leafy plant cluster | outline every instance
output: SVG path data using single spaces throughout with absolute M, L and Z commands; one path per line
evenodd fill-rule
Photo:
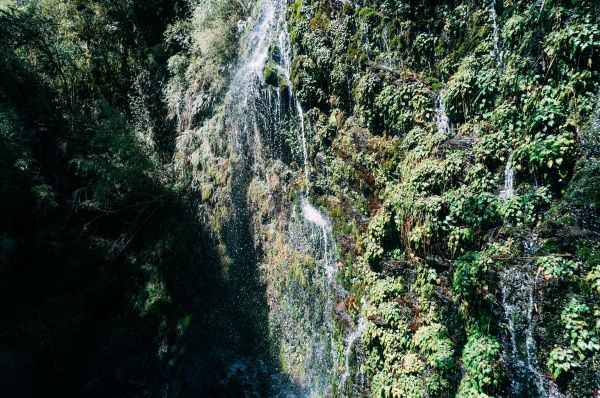
M 577 270 L 578 266 L 576 262 L 556 256 L 543 256 L 536 259 L 536 264 L 542 269 L 545 278 L 549 279 L 558 278 L 563 278 L 567 279 L 573 276 Z
M 557 378 L 565 373 L 572 372 L 577 368 L 582 366 L 582 361 L 600 351 L 600 345 L 597 334 L 597 329 L 590 325 L 589 320 L 592 316 L 590 307 L 577 301 L 574 297 L 563 310 L 561 314 L 561 322 L 564 328 L 564 337 L 569 346 L 565 347 L 557 346 L 550 353 L 547 364 L 554 377 Z
M 366 330 L 361 339 L 367 350 L 366 369 L 371 376 L 371 394 L 378 397 L 417 397 L 426 394 L 440 395 L 450 387 L 449 378 L 455 372 L 454 359 L 454 347 L 449 339 L 446 327 L 439 323 L 433 303 L 429 302 L 426 294 L 422 294 L 432 282 L 430 273 L 424 269 L 423 272 L 428 274 L 418 286 L 413 286 L 413 292 L 408 292 L 399 278 L 385 278 L 374 281 L 368 293 L 368 309 L 367 313 L 369 320 Z M 412 294 L 420 295 L 424 301 L 420 302 L 421 310 L 429 313 L 420 315 L 404 306 Z M 410 333 L 412 328 L 417 328 L 415 334 Z

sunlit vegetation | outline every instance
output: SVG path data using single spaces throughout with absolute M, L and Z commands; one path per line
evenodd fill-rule
M 312 141 L 313 155 L 328 170 L 314 173 L 321 197 L 332 202 L 341 194 L 362 227 L 358 232 L 341 233 L 345 239 L 354 239 L 360 251 L 347 257 L 347 284 L 358 286 L 369 281 L 365 293 L 372 304 L 365 340 L 367 355 L 364 363 L 371 382 L 371 395 L 386 397 L 431 396 L 508 396 L 512 395 L 507 328 L 503 313 L 499 274 L 517 264 L 530 264 L 539 314 L 534 315 L 548 324 L 533 326 L 538 349 L 534 360 L 542 373 L 557 380 L 560 389 L 584 396 L 593 394 L 593 371 L 580 372 L 597 354 L 597 270 L 593 258 L 587 235 L 598 226 L 597 188 L 584 189 L 583 180 L 593 185 L 595 157 L 590 151 L 597 141 L 600 35 L 594 2 L 505 2 L 452 4 L 395 2 L 330 6 L 299 0 L 292 5 L 289 21 L 295 52 L 293 84 L 304 107 L 316 111 L 319 120 L 342 114 L 331 143 Z M 430 346 L 440 348 L 450 360 L 435 364 L 415 341 L 422 340 L 425 332 Z M 387 280 L 394 283 L 402 274 L 402 290 L 379 299 L 379 286 Z M 525 252 L 531 238 L 546 243 L 536 253 Z M 319 137 L 323 124 L 315 123 L 313 137 Z M 506 173 L 510 173 L 510 193 L 505 195 Z M 439 323 L 445 326 L 436 333 L 426 332 Z

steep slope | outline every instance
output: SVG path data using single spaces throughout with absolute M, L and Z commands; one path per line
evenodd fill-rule
M 592 152 L 597 144 L 599 48 L 598 7 L 592 2 L 457 2 L 307 3 L 297 0 L 290 12 L 290 28 L 294 51 L 292 82 L 309 120 L 311 162 L 318 165 L 313 191 L 332 214 L 343 249 L 346 280 L 358 297 L 366 295 L 368 324 L 362 339 L 365 351 L 363 366 L 369 378 L 371 396 L 472 396 L 483 394 L 498 396 L 592 396 L 599 387 L 594 359 L 598 354 L 597 227 L 597 189 L 593 181 L 598 162 Z
M 597 397 L 600 392 L 600 7 L 595 0 L 383 1 L 262 0 L 120 1 L 106 0 L 0 1 L 0 394 L 12 397 L 54 396 L 201 397 Z
M 171 59 L 172 77 L 167 97 L 180 128 L 179 171 L 191 177 L 202 193 L 203 210 L 235 271 L 241 245 L 232 239 L 231 228 L 253 235 L 253 272 L 261 273 L 266 289 L 273 346 L 283 370 L 315 396 L 421 397 L 426 396 L 593 396 L 598 389 L 598 192 L 597 188 L 598 78 L 600 59 L 599 7 L 592 1 L 488 2 L 385 1 L 377 3 L 296 0 L 292 5 L 261 0 L 252 7 L 235 1 L 200 1 L 188 26 L 174 26 L 171 39 L 185 42 L 185 51 Z M 321 291 L 323 273 L 334 260 L 333 277 Z M 315 327 L 334 341 L 330 344 L 315 343 Z M 322 222 L 302 218 L 307 203 Z M 330 354 L 314 357 L 314 350 L 326 347 Z M 310 374 L 324 364 L 332 373 Z M 335 247 L 327 231 L 319 228 L 330 225 Z M 316 241 L 305 236 L 313 227 Z M 315 203 L 329 215 L 317 213 Z M 334 247 L 335 261 L 328 253 Z

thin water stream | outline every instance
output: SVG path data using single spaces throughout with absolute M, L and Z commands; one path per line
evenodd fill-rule
M 336 371 L 339 366 L 339 360 L 335 347 L 334 335 L 335 331 L 335 325 L 333 317 L 333 310 L 337 297 L 337 289 L 335 257 L 335 250 L 331 233 L 331 227 L 325 216 L 309 203 L 307 199 L 302 198 L 300 202 L 302 220 L 305 224 L 302 229 L 307 230 L 310 244 L 315 252 L 318 267 L 313 273 L 310 288 L 311 302 L 305 303 L 310 307 L 306 314 L 313 319 L 311 331 L 309 355 L 305 364 L 305 369 L 309 379 L 310 392 L 309 396 L 314 398 L 332 396 L 337 375 Z
M 287 24 L 283 20 L 282 28 L 278 38 L 278 42 L 280 53 L 281 53 L 282 63 L 279 68 L 285 79 L 289 95 L 295 105 L 295 110 L 299 126 L 298 132 L 302 150 L 304 172 L 307 184 L 309 183 L 310 175 L 307 141 L 304 119 L 304 114 L 300 102 L 293 92 L 292 88 L 292 84 L 290 76 L 291 72 L 291 61 L 292 53 L 291 46 L 289 42 L 289 34 L 287 30 Z
M 490 7 L 490 11 L 492 19 L 493 36 L 494 52 L 496 59 L 498 70 L 502 73 L 503 71 L 504 53 L 500 39 L 500 35 L 498 21 L 497 8 L 497 4 L 496 0 L 492 0 Z
M 502 297 L 501 304 L 504 310 L 507 331 L 505 339 L 505 357 L 509 372 L 512 396 L 538 398 L 547 396 L 544 386 L 544 381 L 538 366 L 536 341 L 534 335 L 535 325 L 535 299 L 537 274 L 532 260 L 519 261 L 503 270 L 500 274 L 500 286 Z M 533 235 L 524 244 L 524 256 L 529 258 L 534 256 L 540 247 L 537 236 Z
M 500 201 L 503 202 L 514 195 L 514 170 L 510 161 L 509 160 L 506 164 L 504 172 L 504 179 L 503 188 L 500 192 L 499 197 Z
M 438 132 L 443 134 L 446 137 L 448 137 L 451 131 L 449 118 L 446 111 L 445 106 L 444 99 L 445 89 L 441 89 L 436 97 L 434 105 L 435 105 L 435 109 L 434 113 L 436 126 Z
M 363 298 L 361 305 L 360 316 L 358 323 L 355 329 L 350 333 L 348 335 L 345 340 L 344 363 L 344 372 L 342 375 L 340 382 L 340 390 L 343 391 L 346 386 L 346 384 L 351 375 L 351 366 L 350 361 L 352 357 L 353 352 L 358 341 L 365 330 L 367 325 L 367 318 L 364 312 L 364 308 L 366 304 L 366 300 Z

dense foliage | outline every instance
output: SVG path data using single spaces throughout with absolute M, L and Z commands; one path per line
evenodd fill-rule
M 597 169 L 600 38 L 597 4 L 593 1 L 423 2 L 338 3 L 298 0 L 291 7 L 289 23 L 294 50 L 293 85 L 311 121 L 311 153 L 315 168 L 315 194 L 337 219 L 348 286 L 358 295 L 368 295 L 370 321 L 363 338 L 366 351 L 364 369 L 370 377 L 370 395 L 385 397 L 458 396 L 511 396 L 515 393 L 515 358 L 533 352 L 518 336 L 513 348 L 503 307 L 510 273 L 522 272 L 535 282 L 532 338 L 538 348 L 532 362 L 545 386 L 557 382 L 558 389 L 577 396 L 591 396 L 597 387 L 593 374 L 597 372 L 598 312 L 595 265 L 598 221 L 597 190 L 591 170 Z M 376 296 L 381 283 L 402 285 L 388 295 Z M 428 349 L 417 343 L 426 335 Z

